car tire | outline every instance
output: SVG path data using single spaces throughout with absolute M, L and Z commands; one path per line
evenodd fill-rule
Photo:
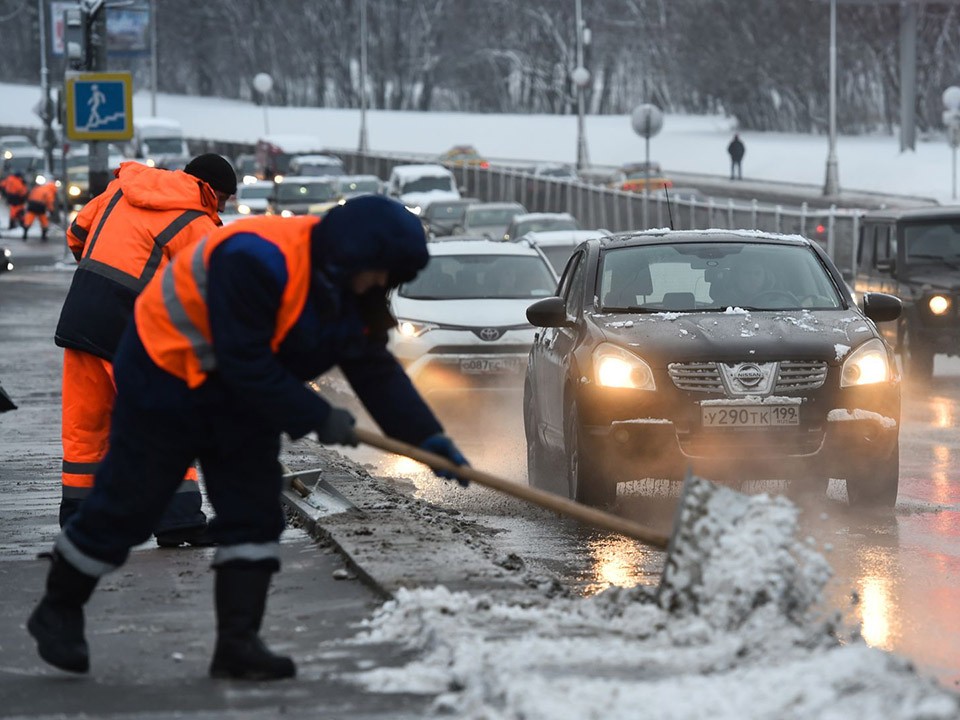
M 607 477 L 602 468 L 590 454 L 584 441 L 577 404 L 573 399 L 567 405 L 564 422 L 565 467 L 568 490 L 568 497 L 586 505 L 595 506 L 612 505 L 616 499 L 616 484 Z
M 930 348 L 926 347 L 910 332 L 909 325 L 905 324 L 902 329 L 901 340 L 901 360 L 904 374 L 910 379 L 920 381 L 928 381 L 933 377 L 934 353 Z
M 853 469 L 847 473 L 846 483 L 849 506 L 860 509 L 879 509 L 892 510 L 896 504 L 899 482 L 899 444 L 897 444 L 891 454 L 886 458 L 873 459 Z

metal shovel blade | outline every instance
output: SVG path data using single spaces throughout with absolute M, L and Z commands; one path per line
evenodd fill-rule
M 723 533 L 735 528 L 746 513 L 750 500 L 748 495 L 693 475 L 688 471 L 680 496 L 657 596 L 659 605 L 667 610 L 696 613 L 699 608 L 703 586 L 703 570 Z
M 355 509 L 354 505 L 328 482 L 321 477 L 323 469 L 312 469 L 295 472 L 286 472 L 283 476 L 285 487 L 284 494 L 288 501 L 297 506 L 305 506 L 309 508 L 309 515 L 314 519 Z

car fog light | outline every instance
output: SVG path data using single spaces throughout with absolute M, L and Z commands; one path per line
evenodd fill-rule
M 848 356 L 843 365 L 841 376 L 841 387 L 848 387 L 873 384 L 890 381 L 891 375 L 886 349 L 880 339 L 874 339 L 865 343 Z
M 935 295 L 929 299 L 928 306 L 931 312 L 935 315 L 942 315 L 950 308 L 950 300 L 946 297 L 942 295 Z
M 656 386 L 652 371 L 648 364 L 637 356 L 615 345 L 608 343 L 602 343 L 593 351 L 593 359 L 597 383 L 603 387 L 655 390 Z

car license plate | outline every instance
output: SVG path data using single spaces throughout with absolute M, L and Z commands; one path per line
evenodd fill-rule
M 702 426 L 707 427 L 719 428 L 790 426 L 799 425 L 799 405 L 736 405 L 734 406 L 710 406 L 702 407 Z
M 518 359 L 514 358 L 469 358 L 471 359 L 460 359 L 460 371 L 465 374 L 515 374 L 519 372 L 520 366 Z

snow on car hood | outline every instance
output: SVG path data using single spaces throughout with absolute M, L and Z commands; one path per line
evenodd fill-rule
M 423 208 L 433 202 L 441 201 L 456 200 L 460 199 L 459 193 L 455 191 L 435 190 L 426 192 L 414 192 L 401 194 L 399 197 L 400 202 L 409 207 L 419 206 Z
M 733 309 L 725 312 L 695 313 L 666 312 L 651 314 L 623 313 L 593 313 L 590 317 L 609 340 L 621 345 L 639 348 L 645 359 L 662 365 L 668 362 L 715 361 L 742 361 L 746 358 L 758 361 L 778 360 L 786 358 L 815 359 L 836 363 L 847 351 L 878 335 L 872 323 L 853 310 L 802 310 L 750 311 Z
M 417 300 L 395 296 L 392 303 L 392 308 L 395 316 L 400 319 L 415 320 L 439 324 L 469 327 L 508 326 L 527 324 L 526 309 L 535 301 L 531 299 L 465 299 L 443 300 Z

